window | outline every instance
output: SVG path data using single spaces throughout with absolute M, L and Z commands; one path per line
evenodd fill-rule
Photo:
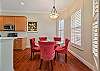
M 71 41 L 73 44 L 81 46 L 81 9 L 72 14 L 71 19 Z
M 98 49 L 99 45 L 98 47 L 99 44 L 98 43 L 99 39 L 98 41 L 99 34 L 98 36 L 99 30 L 99 4 L 98 0 L 93 0 L 93 18 L 92 31 L 92 49 L 93 53 L 97 58 L 98 56 Z
M 99 71 L 99 51 L 98 53 L 99 49 L 98 51 L 99 47 L 99 0 L 93 0 L 93 17 L 92 30 L 92 51 L 94 55 L 93 55 L 95 62 L 97 70 L 98 71 Z
M 64 37 L 64 20 L 59 20 L 58 29 L 58 37 L 59 35 L 62 39 L 63 41 Z

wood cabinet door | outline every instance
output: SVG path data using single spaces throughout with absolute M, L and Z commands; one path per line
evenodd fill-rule
M 0 16 L 0 31 L 3 31 L 4 26 L 3 25 L 3 16 Z
M 16 31 L 26 31 L 27 27 L 26 29 L 27 21 L 26 17 L 22 16 L 15 16 L 15 27 Z
M 20 49 L 24 50 L 26 46 L 25 43 L 26 45 L 25 41 L 26 42 L 25 38 L 18 38 L 14 40 L 14 49 Z
M 7 24 L 12 24 L 12 26 L 15 22 L 15 20 L 14 16 L 4 16 L 4 25 Z
M 15 38 L 14 46 L 15 44 L 14 49 L 22 49 L 22 39 L 18 38 L 16 40 Z

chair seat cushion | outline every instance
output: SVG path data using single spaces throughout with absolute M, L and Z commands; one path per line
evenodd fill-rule
M 67 53 L 67 49 L 65 48 L 63 47 L 65 46 L 61 47 L 60 46 L 55 49 L 56 52 L 66 54 Z
M 54 50 L 55 49 L 61 45 L 57 44 L 54 46 Z
M 31 51 L 40 51 L 40 47 L 35 47 L 31 49 L 33 50 Z
M 37 43 L 35 43 L 35 47 L 39 47 L 39 44 Z

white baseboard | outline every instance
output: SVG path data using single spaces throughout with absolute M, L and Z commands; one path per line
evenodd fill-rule
M 92 70 L 95 71 L 95 69 L 93 65 L 92 65 L 88 62 L 75 53 L 73 51 L 69 50 L 68 50 L 71 54 L 77 58 L 87 66 Z

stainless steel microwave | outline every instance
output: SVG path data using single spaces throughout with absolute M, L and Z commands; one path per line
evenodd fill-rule
M 5 26 L 4 24 L 4 31 L 15 31 L 15 25 L 10 24 L 6 24 Z

